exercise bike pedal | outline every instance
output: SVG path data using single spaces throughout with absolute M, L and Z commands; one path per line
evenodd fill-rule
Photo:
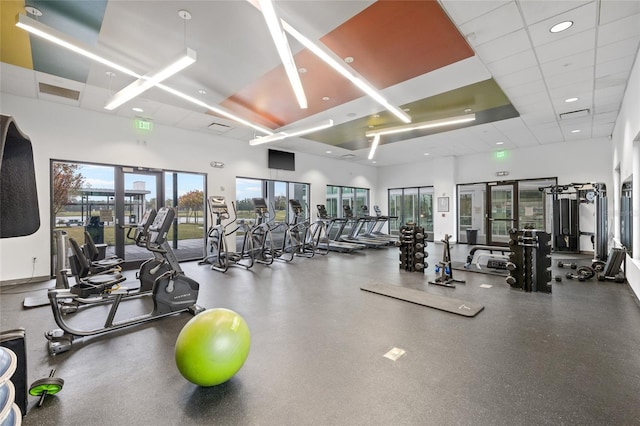
M 188 312 L 195 316 L 196 315 L 206 310 L 205 309 L 205 308 L 200 306 L 196 304 L 194 304 L 188 308 Z

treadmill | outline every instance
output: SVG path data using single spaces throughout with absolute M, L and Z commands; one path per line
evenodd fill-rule
M 318 204 L 317 207 L 318 219 L 324 221 L 326 225 L 326 240 L 322 240 L 318 242 L 318 245 L 329 250 L 339 252 L 352 252 L 356 250 L 361 250 L 367 247 L 365 244 L 335 240 L 340 235 L 340 231 L 336 226 L 337 223 L 340 228 L 340 222 L 344 219 L 336 218 L 329 218 L 324 204 Z M 333 233 L 334 238 L 330 237 Z
M 389 245 L 389 242 L 377 239 L 364 237 L 365 236 L 358 235 L 362 228 L 366 220 L 362 218 L 355 218 L 349 205 L 344 205 L 343 208 L 345 215 L 344 221 L 338 233 L 338 240 L 355 243 L 360 243 L 372 248 L 380 248 Z M 348 234 L 344 236 L 347 225 L 351 225 Z

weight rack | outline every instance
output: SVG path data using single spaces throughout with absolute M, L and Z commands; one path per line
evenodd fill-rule
M 509 245 L 511 250 L 507 267 L 509 274 L 505 281 L 513 288 L 517 288 L 529 292 L 535 291 L 540 292 L 551 293 L 552 289 L 551 280 L 551 235 L 543 231 L 533 230 L 519 230 L 513 229 L 509 231 L 510 236 Z
M 410 272 L 423 272 L 428 266 L 426 259 L 428 255 L 425 251 L 427 244 L 425 237 L 424 228 L 419 226 L 412 222 L 409 222 L 400 228 L 400 231 L 398 244 L 400 252 L 400 268 Z

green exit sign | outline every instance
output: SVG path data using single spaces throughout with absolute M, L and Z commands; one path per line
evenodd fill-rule
M 496 155 L 496 158 L 501 159 L 501 158 L 505 158 L 506 156 L 506 152 L 504 151 L 497 151 L 495 155 Z
M 153 128 L 153 124 L 151 121 L 142 119 L 135 119 L 135 128 L 139 130 L 146 131 L 151 131 Z

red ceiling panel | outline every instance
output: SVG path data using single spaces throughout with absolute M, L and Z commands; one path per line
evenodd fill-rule
M 473 51 L 436 1 L 413 1 L 379 0 L 320 39 L 325 45 L 340 57 L 354 57 L 352 67 L 378 89 L 383 89 L 469 57 L 473 56 Z M 221 105 L 240 114 L 249 110 L 261 117 L 258 121 L 267 126 L 277 128 L 363 96 L 362 92 L 305 49 L 295 55 L 296 66 L 309 70 L 300 76 L 310 105 L 305 111 L 299 108 L 282 66 L 275 68 L 259 79 L 224 101 Z M 330 97 L 329 102 L 321 99 L 326 96 Z

